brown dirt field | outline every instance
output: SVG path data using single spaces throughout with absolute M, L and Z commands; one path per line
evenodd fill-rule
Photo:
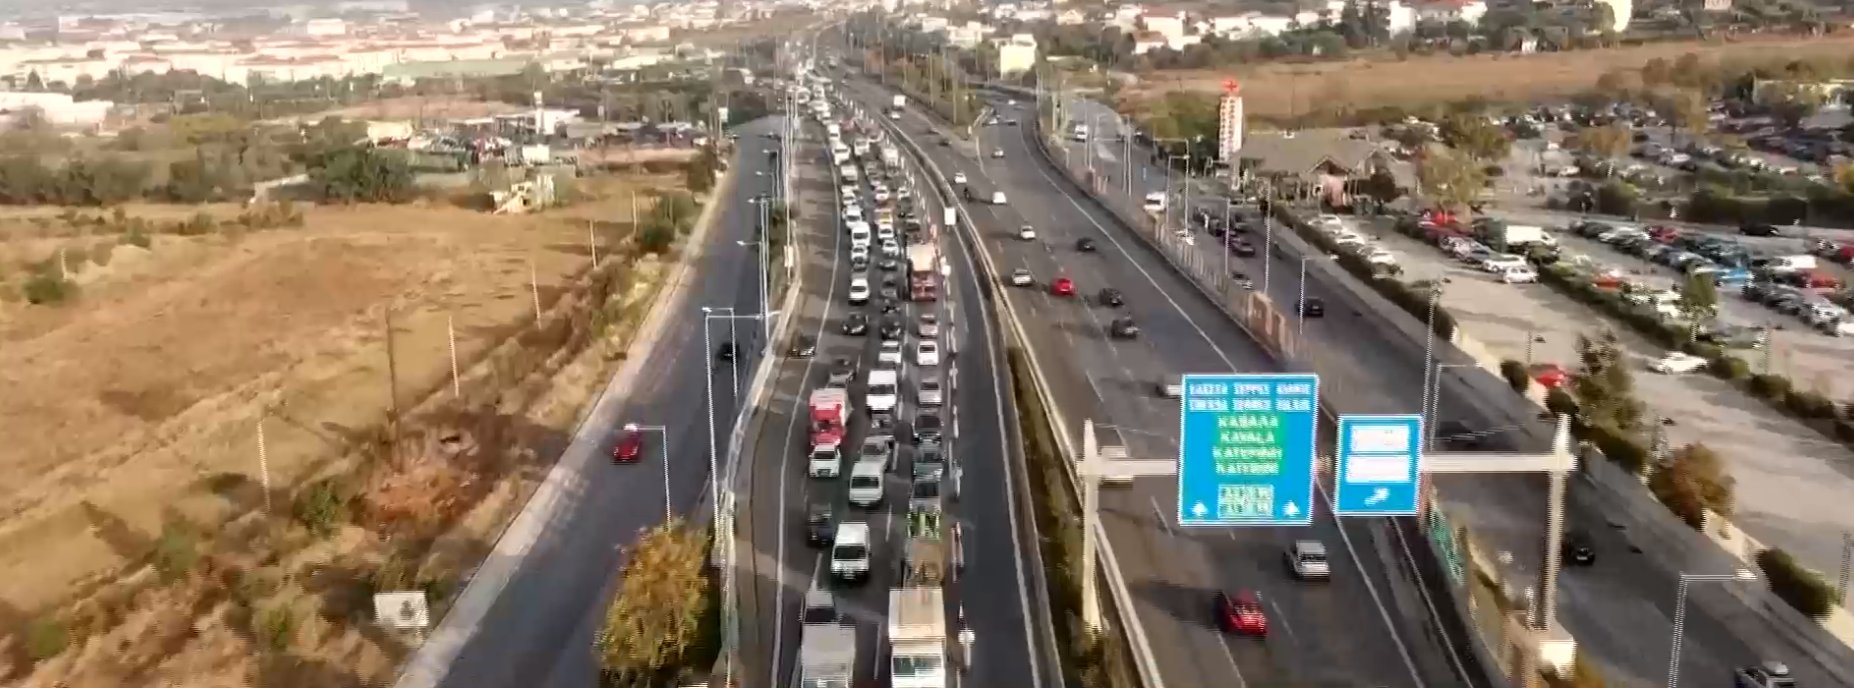
M 1260 117 L 1288 117 L 1317 110 L 1331 110 L 1336 102 L 1351 110 L 1453 101 L 1479 97 L 1494 101 L 1533 102 L 1567 97 L 1590 89 L 1601 74 L 1616 69 L 1636 69 L 1656 57 L 1672 61 L 1687 53 L 1699 53 L 1712 64 L 1761 63 L 1816 59 L 1845 60 L 1854 47 L 1854 37 L 1836 36 L 1811 39 L 1793 37 L 1705 42 L 1666 43 L 1611 49 L 1525 55 L 1432 56 L 1407 59 L 1290 64 L 1278 63 L 1218 72 L 1196 71 L 1163 72 L 1141 75 L 1142 83 L 1121 91 L 1123 110 L 1139 100 L 1176 90 L 1221 92 L 1224 79 L 1235 78 L 1241 83 L 1248 115 Z
M 0 612 L 29 615 L 60 601 L 143 554 L 170 508 L 200 523 L 217 523 L 256 506 L 255 491 L 222 488 L 259 480 L 256 423 L 267 407 L 267 459 L 273 485 L 284 489 L 322 469 L 351 439 L 346 435 L 378 423 L 390 402 L 384 317 L 392 310 L 401 405 L 448 387 L 446 315 L 454 315 L 459 356 L 469 362 L 534 318 L 528 263 L 533 261 L 543 303 L 550 303 L 571 276 L 587 268 L 587 220 L 629 216 L 628 193 L 612 193 L 610 199 L 531 217 L 494 216 L 448 207 L 315 208 L 307 212 L 306 227 L 226 236 L 155 236 L 152 250 L 116 245 L 103 266 L 87 260 L 90 246 L 115 244 L 115 236 L 70 236 L 47 208 L 0 214 L 0 276 L 18 278 L 18 263 L 55 257 L 61 247 L 84 292 L 76 302 L 60 307 L 33 307 L 16 300 L 0 304 L 0 411 L 14 430 L 0 449 L 0 463 L 12 477 L 0 485 L 0 601 Z M 132 217 L 190 216 L 195 209 L 129 208 Z M 677 180 L 661 177 L 630 182 L 674 186 Z
M 410 96 L 379 100 L 288 119 L 297 121 L 314 122 L 329 116 L 335 116 L 347 119 L 376 120 L 452 120 L 478 118 L 496 115 L 531 111 L 531 109 L 507 103 L 483 101 L 471 96 L 433 96 L 423 97 Z

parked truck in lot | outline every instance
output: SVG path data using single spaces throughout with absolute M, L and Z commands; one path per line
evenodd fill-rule
M 831 446 L 838 445 L 843 441 L 847 420 L 851 411 L 849 394 L 847 389 L 826 387 L 815 390 L 810 396 L 811 429 L 810 440 L 813 447 Z
M 910 246 L 907 252 L 910 281 L 910 300 L 920 302 L 930 302 L 938 300 L 940 276 L 938 269 L 938 257 L 937 244 L 930 242 Z
M 947 648 L 948 639 L 943 589 L 939 587 L 904 586 L 890 590 L 888 638 L 891 646 L 889 652 L 891 665 L 890 688 L 948 688 Z

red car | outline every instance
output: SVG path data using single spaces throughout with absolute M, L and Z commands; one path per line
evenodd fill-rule
M 1569 372 L 1556 363 L 1542 363 L 1533 365 L 1533 376 L 1540 385 L 1548 389 L 1558 388 L 1569 380 Z
M 642 430 L 635 424 L 626 424 L 623 428 L 618 442 L 613 451 L 613 463 L 634 463 L 639 460 L 643 447 Z
M 1071 279 L 1066 277 L 1058 277 L 1051 284 L 1051 293 L 1058 296 L 1074 296 L 1075 292 L 1075 286 Z
M 1259 600 L 1254 593 L 1245 590 L 1237 592 L 1234 596 L 1221 592 L 1216 593 L 1215 603 L 1217 624 L 1221 630 L 1250 636 L 1263 637 L 1267 636 L 1267 621 L 1265 612 Z

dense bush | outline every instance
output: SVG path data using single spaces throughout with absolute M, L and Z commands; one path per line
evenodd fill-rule
M 35 661 L 47 660 L 62 654 L 71 644 L 71 633 L 67 624 L 61 619 L 54 617 L 42 617 L 32 620 L 27 626 L 25 636 L 25 649 L 28 657 Z
M 1648 487 L 1658 500 L 1684 522 L 1696 530 L 1703 527 L 1707 510 L 1730 516 L 1734 505 L 1734 483 L 1717 454 L 1704 445 L 1694 444 L 1680 449 L 1650 475 Z
M 1818 619 L 1825 617 L 1836 601 L 1835 591 L 1817 574 L 1805 568 L 1784 550 L 1774 548 L 1760 551 L 1755 558 L 1771 591 L 1798 611 L 1811 618 Z
M 1500 368 L 1502 376 L 1516 393 L 1523 395 L 1528 392 L 1533 382 L 1531 375 L 1525 364 L 1517 360 L 1508 359 L 1501 361 Z
M 324 536 L 330 534 L 348 519 L 348 510 L 351 497 L 345 485 L 335 478 L 326 478 L 313 483 L 298 495 L 293 505 L 293 514 L 296 520 L 313 533 Z

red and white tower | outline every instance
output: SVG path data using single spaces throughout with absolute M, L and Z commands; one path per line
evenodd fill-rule
M 1225 94 L 1220 103 L 1218 154 L 1219 159 L 1227 163 L 1233 162 L 1242 147 L 1244 124 L 1243 103 L 1239 85 L 1234 79 L 1224 81 Z

